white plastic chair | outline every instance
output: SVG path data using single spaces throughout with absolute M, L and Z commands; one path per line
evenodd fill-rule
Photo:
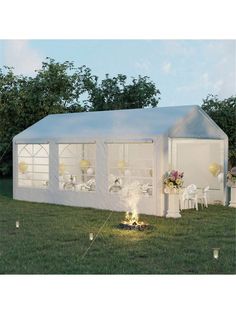
M 209 186 L 206 186 L 206 187 L 202 189 L 202 194 L 201 194 L 197 196 L 198 200 L 201 202 L 202 208 L 204 205 L 207 209 L 208 205 L 207 194 L 209 191 Z
M 183 208 L 186 208 L 186 202 L 188 207 L 187 208 L 196 208 L 197 212 L 198 210 L 198 201 L 197 190 L 197 186 L 194 184 L 190 184 L 192 185 L 187 186 L 183 193 L 182 198 L 183 204 Z

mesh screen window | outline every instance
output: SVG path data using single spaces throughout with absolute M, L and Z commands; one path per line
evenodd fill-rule
M 49 144 L 17 144 L 18 162 L 18 186 L 21 187 L 46 188 L 48 187 L 49 180 Z
M 79 144 L 59 144 L 59 170 L 58 168 L 59 176 L 59 190 L 66 190 L 77 191 L 90 192 L 95 191 L 96 187 L 95 173 L 96 171 L 95 161 L 96 155 L 96 144 Z
M 153 143 L 125 143 L 115 144 L 108 144 L 108 160 L 109 192 L 114 193 L 121 192 L 124 187 L 131 186 L 135 183 L 140 188 L 140 195 L 150 197 L 153 193 Z

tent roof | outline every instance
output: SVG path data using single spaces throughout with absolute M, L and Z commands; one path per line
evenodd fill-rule
M 17 142 L 32 141 L 54 140 L 79 138 L 89 139 L 104 138 L 108 139 L 127 138 L 143 138 L 161 135 L 163 134 L 172 137 L 221 138 L 227 138 L 225 134 L 209 117 L 199 106 L 177 106 L 175 107 L 164 107 L 140 109 L 114 110 L 107 111 L 89 112 L 58 114 L 49 115 L 15 136 L 14 140 Z

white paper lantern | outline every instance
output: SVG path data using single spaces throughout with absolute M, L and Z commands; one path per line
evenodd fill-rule
M 89 175 L 93 175 L 94 173 L 94 169 L 90 167 L 90 168 L 87 169 L 87 174 Z

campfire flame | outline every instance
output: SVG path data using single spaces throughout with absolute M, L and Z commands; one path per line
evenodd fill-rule
M 134 224 L 138 224 L 139 222 L 139 217 L 136 211 L 134 210 L 132 210 L 132 212 L 127 211 L 125 215 L 125 219 L 123 223 L 127 223 L 132 225 Z
M 131 226 L 140 225 L 144 225 L 144 223 L 139 221 L 138 210 L 138 204 L 141 196 L 140 193 L 140 185 L 138 181 L 137 181 L 125 186 L 122 191 L 123 200 L 125 204 L 126 208 L 128 208 L 128 210 L 125 215 L 125 219 L 122 223 L 126 225 L 133 225 Z

